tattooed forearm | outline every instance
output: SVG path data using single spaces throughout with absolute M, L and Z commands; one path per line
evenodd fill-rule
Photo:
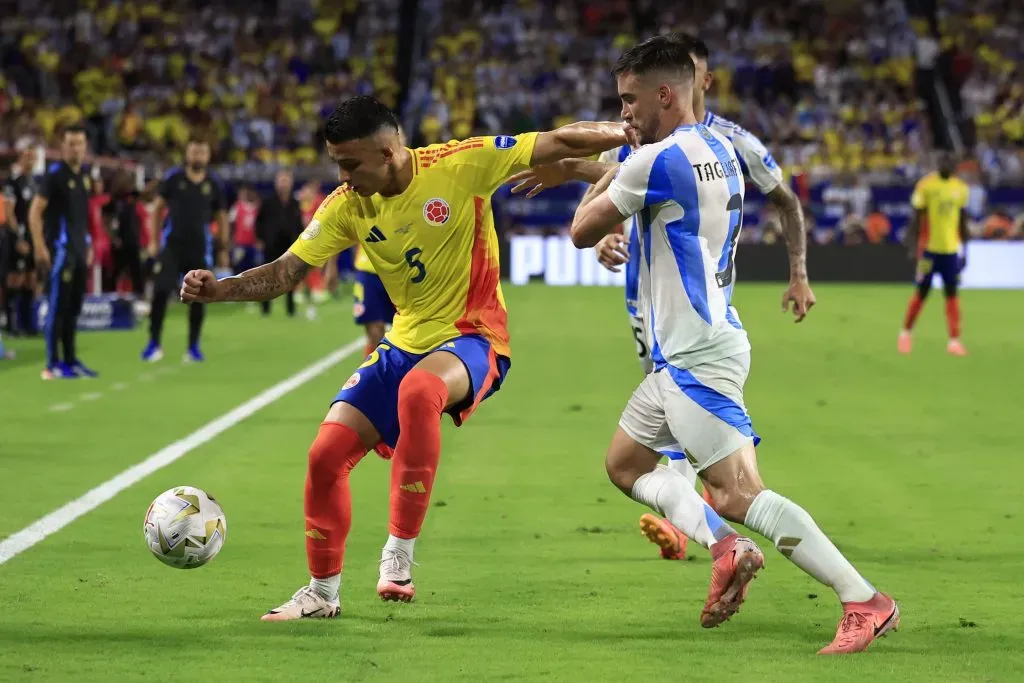
M 779 213 L 781 228 L 788 247 L 789 257 L 790 279 L 806 279 L 807 275 L 806 258 L 807 247 L 803 211 L 799 201 L 793 192 L 781 184 L 774 190 L 768 194 L 768 198 L 777 209 Z
M 264 301 L 272 299 L 291 290 L 301 282 L 310 270 L 310 266 L 292 253 L 288 252 L 273 262 L 245 271 L 239 275 L 221 280 L 217 285 L 221 290 L 220 299 L 226 301 Z

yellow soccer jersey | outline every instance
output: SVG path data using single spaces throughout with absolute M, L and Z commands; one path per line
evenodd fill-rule
M 911 199 L 913 208 L 927 212 L 927 237 L 924 243 L 924 250 L 935 254 L 958 254 L 961 244 L 959 228 L 961 210 L 967 205 L 969 189 L 965 183 L 954 176 L 944 180 L 936 173 L 931 173 L 922 178 L 915 187 Z
M 355 249 L 354 268 L 359 271 L 371 273 L 375 273 L 372 262 L 370 260 L 365 249 L 361 246 L 357 245 Z
M 325 199 L 300 237 L 289 250 L 310 265 L 319 267 L 335 254 L 358 243 L 382 281 L 398 312 L 387 339 L 401 349 L 422 354 L 457 336 L 479 334 L 490 341 L 497 355 L 510 356 L 507 314 L 499 280 L 498 244 L 489 197 L 511 174 L 529 167 L 538 134 L 528 133 L 517 136 L 478 137 L 412 150 L 413 180 L 403 193 L 392 197 L 362 197 L 343 185 Z

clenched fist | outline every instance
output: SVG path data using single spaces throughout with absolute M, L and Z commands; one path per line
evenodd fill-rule
M 216 276 L 210 270 L 191 270 L 185 275 L 180 293 L 180 299 L 184 302 L 209 303 L 218 300 L 218 285 Z

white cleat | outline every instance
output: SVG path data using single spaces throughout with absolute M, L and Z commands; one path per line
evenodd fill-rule
M 261 621 L 280 621 L 304 619 L 326 619 L 338 617 L 340 613 L 340 602 L 336 599 L 332 601 L 326 599 L 308 585 L 298 590 L 289 601 L 261 616 Z
M 411 573 L 412 561 L 406 553 L 391 549 L 384 549 L 380 565 L 379 580 L 377 586 L 377 593 L 383 601 L 395 601 L 410 602 L 415 594 L 415 588 L 412 582 Z

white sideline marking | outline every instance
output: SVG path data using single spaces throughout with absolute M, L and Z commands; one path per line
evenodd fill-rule
M 74 407 L 72 403 L 59 403 L 61 404 L 56 404 L 50 407 L 50 412 L 64 412 L 70 410 Z
M 104 394 L 97 392 L 88 393 L 81 395 L 80 399 L 83 401 L 93 401 L 101 398 Z
M 119 391 L 125 389 L 129 384 L 122 382 L 118 382 L 111 385 L 110 389 L 113 391 Z
M 348 356 L 363 348 L 364 338 L 359 338 L 262 392 L 249 400 L 203 426 L 187 436 L 167 446 L 140 462 L 0 542 L 0 565 L 32 547 L 154 472 L 172 463 L 196 448 L 210 441 L 219 435 L 340 362 Z

